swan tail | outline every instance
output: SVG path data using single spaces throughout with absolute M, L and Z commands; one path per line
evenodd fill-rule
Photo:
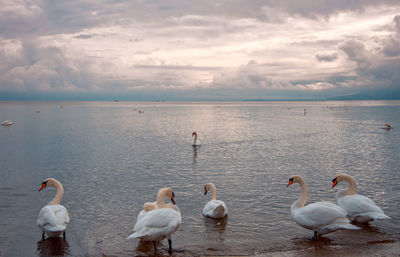
M 44 226 L 47 231 L 50 232 L 55 232 L 53 233 L 61 232 L 65 231 L 66 227 L 66 226 L 61 225 L 57 225 L 55 226 Z
M 344 229 L 357 230 L 361 229 L 360 228 L 354 225 L 347 223 L 349 224 L 343 224 L 342 227 Z
M 226 215 L 226 211 L 224 206 L 222 205 L 220 205 L 216 207 L 214 211 L 214 215 L 218 217 L 224 217 Z
M 136 232 L 134 233 L 133 233 L 126 238 L 128 240 L 129 239 L 138 238 L 142 236 L 140 233 Z

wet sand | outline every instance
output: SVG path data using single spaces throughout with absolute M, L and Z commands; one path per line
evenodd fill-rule
M 252 256 L 257 257 L 263 257 L 280 256 L 284 257 L 299 256 L 333 257 L 342 256 L 355 256 L 359 257 L 361 256 L 365 257 L 376 256 L 386 256 L 391 257 L 396 256 L 400 256 L 400 241 L 386 240 L 388 241 L 372 242 L 367 243 L 369 244 L 351 245 L 324 245 L 316 244 L 316 246 L 310 247 L 306 249 L 285 251 L 281 251 L 258 254 Z

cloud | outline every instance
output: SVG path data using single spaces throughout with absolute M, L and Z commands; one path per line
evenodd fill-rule
M 322 52 L 324 53 L 317 53 L 316 56 L 315 56 L 318 61 L 323 62 L 331 62 L 337 59 L 338 58 L 338 54 L 336 53 L 328 53 Z
M 238 97 L 244 95 L 249 97 L 304 94 L 315 95 L 331 94 L 361 91 L 365 88 L 392 88 L 399 84 L 395 69 L 399 60 L 400 21 L 398 1 L 381 1 L 377 4 L 373 1 L 319 1 L 303 0 L 299 2 L 287 1 L 216 1 L 206 0 L 202 2 L 169 0 L 159 2 L 141 0 L 132 2 L 98 1 L 18 1 L 7 1 L 0 11 L 0 92 L 24 92 L 28 94 L 50 92 L 63 94 L 70 92 L 98 95 L 116 92 L 122 94 L 189 95 L 193 92 L 201 92 L 201 95 Z

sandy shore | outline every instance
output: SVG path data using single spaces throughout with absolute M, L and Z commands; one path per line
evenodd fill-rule
M 400 242 L 396 241 L 391 241 L 387 242 L 371 243 L 364 245 L 334 245 L 319 247 L 313 247 L 305 249 L 299 250 L 294 250 L 278 252 L 272 252 L 254 255 L 254 257 L 263 257 L 280 256 L 284 257 L 301 256 L 335 257 L 352 256 L 362 257 L 379 256 L 400 256 Z

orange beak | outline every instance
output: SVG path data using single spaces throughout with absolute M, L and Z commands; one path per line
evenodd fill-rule
M 176 204 L 174 198 L 174 196 L 171 197 L 171 202 L 175 205 Z
M 337 181 L 335 179 L 333 182 L 332 188 L 333 188 L 337 185 Z
M 44 185 L 43 183 L 41 187 L 38 191 L 40 191 L 46 187 L 45 183 Z
M 287 187 L 291 185 L 292 183 L 293 185 L 293 180 L 289 180 L 288 185 L 287 183 Z

